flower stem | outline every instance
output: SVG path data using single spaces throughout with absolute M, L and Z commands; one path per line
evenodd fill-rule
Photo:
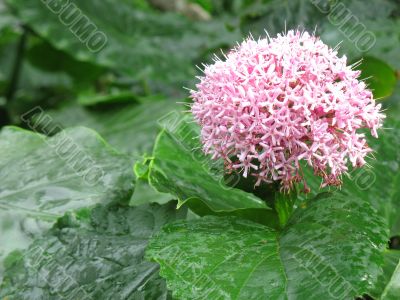
M 5 93 L 5 96 L 7 100 L 7 104 L 9 104 L 14 98 L 16 90 L 18 86 L 20 74 L 22 66 L 23 58 L 25 51 L 27 41 L 28 33 L 27 29 L 25 27 L 17 46 L 16 53 L 16 54 L 11 74 L 10 78 L 10 82 L 8 87 Z
M 280 226 L 283 227 L 286 225 L 294 210 L 294 205 L 296 201 L 297 197 L 297 193 L 296 190 L 294 190 L 288 193 L 276 192 L 275 195 L 274 204 L 274 208 L 278 215 Z

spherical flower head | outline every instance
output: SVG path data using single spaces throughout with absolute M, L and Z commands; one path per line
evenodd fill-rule
M 367 144 L 364 133 L 359 133 L 360 129 L 367 128 L 371 131 L 372 136 L 377 137 L 377 130 L 381 127 L 384 116 L 380 111 L 381 106 L 375 104 L 372 94 L 363 81 L 358 80 L 360 72 L 346 65 L 346 56 L 338 57 L 335 49 L 330 48 L 316 37 L 305 32 L 290 31 L 286 34 L 259 40 L 248 39 L 226 55 L 224 61 L 217 59 L 214 64 L 206 66 L 196 90 L 190 91 L 193 102 L 191 109 L 195 119 L 201 127 L 201 137 L 204 151 L 216 159 L 224 159 L 227 171 L 238 170 L 244 177 L 253 176 L 257 177 L 256 185 L 265 182 L 279 181 L 283 189 L 290 190 L 296 182 L 303 181 L 305 189 L 308 189 L 301 169 L 301 161 L 305 161 L 323 181 L 323 185 L 341 185 L 341 175 L 347 171 L 349 162 L 356 168 L 365 164 L 365 156 L 372 151 Z

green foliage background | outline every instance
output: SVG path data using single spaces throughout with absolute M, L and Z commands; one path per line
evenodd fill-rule
M 181 2 L 195 7 L 207 18 L 201 20 L 181 9 L 166 11 L 158 9 L 145 0 L 35 0 L 0 0 L 0 192 L 0 299 L 344 299 L 400 299 L 400 35 L 400 3 L 396 0 L 231 0 L 194 0 Z M 388 115 L 379 139 L 370 141 L 376 158 L 369 161 L 370 168 L 351 172 L 341 190 L 320 190 L 318 180 L 308 173 L 313 193 L 297 200 L 296 209 L 283 227 L 270 205 L 275 196 L 270 189 L 248 190 L 249 183 L 231 188 L 221 172 L 221 166 L 203 156 L 199 148 L 198 129 L 185 114 L 189 102 L 187 88 L 194 88 L 202 63 L 212 63 L 213 56 L 227 51 L 250 34 L 256 38 L 265 35 L 265 30 L 272 36 L 291 28 L 313 31 L 332 48 L 340 43 L 340 53 L 353 63 L 363 59 L 357 67 Z M 105 46 L 95 51 L 88 46 L 90 30 L 62 16 L 60 7 L 74 5 L 79 20 L 86 20 L 106 37 Z M 366 51 L 361 47 L 357 35 L 366 32 L 372 34 L 377 41 Z M 338 11 L 340 7 L 351 17 L 343 19 Z

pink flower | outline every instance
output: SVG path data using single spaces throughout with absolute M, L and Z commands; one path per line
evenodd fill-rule
M 258 179 L 256 185 L 265 182 L 280 181 L 283 189 L 290 190 L 295 182 L 304 181 L 304 188 L 308 190 L 299 162 L 303 160 L 314 169 L 315 173 L 323 178 L 323 185 L 341 185 L 341 175 L 348 170 L 347 166 L 349 161 L 355 168 L 365 164 L 365 156 L 372 151 L 367 144 L 364 134 L 357 132 L 363 128 L 369 128 L 373 136 L 377 138 L 377 129 L 381 127 L 384 116 L 380 111 L 381 106 L 375 104 L 371 91 L 367 89 L 364 82 L 358 80 L 360 73 L 346 65 L 346 56 L 338 57 L 336 49 L 331 49 L 316 37 L 304 32 L 290 31 L 285 35 L 279 35 L 275 38 L 258 40 L 248 39 L 234 49 L 225 57 L 225 61 L 218 60 L 212 65 L 206 66 L 196 90 L 190 92 L 194 102 L 190 110 L 201 127 L 201 139 L 206 153 L 211 154 L 214 159 L 224 159 L 227 170 L 237 169 L 246 177 L 250 175 Z

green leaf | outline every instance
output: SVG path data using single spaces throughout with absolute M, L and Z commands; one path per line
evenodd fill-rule
M 200 5 L 202 7 L 207 11 L 211 13 L 213 9 L 213 0 L 190 0 L 187 2 L 191 2 L 196 3 Z
M 146 153 L 151 153 L 155 139 L 159 130 L 159 119 L 169 114 L 179 115 L 182 108 L 174 101 L 155 101 L 142 104 L 135 104 L 109 108 L 101 110 L 86 108 L 76 105 L 69 106 L 59 110 L 49 111 L 48 113 L 52 118 L 52 122 L 58 124 L 63 127 L 67 127 L 79 125 L 95 129 L 98 132 L 113 146 L 120 151 L 135 156 L 140 156 Z M 46 128 L 46 119 L 41 115 L 37 115 L 35 121 L 35 127 L 48 134 Z
M 9 87 L 9 82 L 12 69 L 16 54 L 16 49 L 18 42 L 19 35 L 15 34 L 10 34 L 8 37 L 0 36 L 0 66 L 1 64 L 0 73 L 0 92 L 1 96 L 0 100 L 1 102 L 0 106 L 4 106 L 5 99 L 4 97 Z M 5 40 L 4 42 L 3 37 Z M 0 16 L 1 19 L 1 13 Z
M 54 74 L 61 73 L 68 75 L 73 82 L 74 86 L 74 92 L 88 86 L 92 86 L 97 78 L 105 72 L 104 69 L 90 63 L 80 62 L 63 52 L 54 48 L 48 43 L 39 38 L 30 37 L 29 42 L 29 46 L 27 50 L 26 57 L 32 66 L 40 70 Z M 44 56 L 47 59 L 43 59 Z
M 337 299 L 351 299 L 372 289 L 380 273 L 388 234 L 384 229 L 384 222 L 366 202 L 355 198 L 348 198 L 338 195 L 323 194 L 296 210 L 283 230 L 275 231 L 260 224 L 237 218 L 228 218 L 206 217 L 196 220 L 175 222 L 164 227 L 161 232 L 151 240 L 146 254 L 149 259 L 159 263 L 161 267 L 160 275 L 167 279 L 167 284 L 174 296 L 180 299 Z
M 151 157 L 147 157 L 145 154 L 142 159 L 141 161 L 137 161 L 134 166 L 133 168 L 135 175 L 137 179 L 142 179 L 147 181 L 148 180 L 149 170 L 149 165 L 152 159 Z
M 135 188 L 134 192 L 128 205 L 134 206 L 138 206 L 143 204 L 152 203 L 164 204 L 176 198 L 168 193 L 163 193 L 159 192 L 149 185 L 148 180 L 140 179 L 136 179 Z
M 268 221 L 273 217 L 272 210 L 267 206 L 265 202 L 253 194 L 228 186 L 225 182 L 224 174 L 222 173 L 223 167 L 219 161 L 212 161 L 210 157 L 203 154 L 199 140 L 199 128 L 188 118 L 180 118 L 171 122 L 167 122 L 166 128 L 158 137 L 154 148 L 153 159 L 150 164 L 149 181 L 159 192 L 169 193 L 177 197 L 180 205 L 186 204 L 196 213 L 201 215 L 210 214 L 224 214 L 236 211 L 240 214 L 244 214 L 251 218 L 257 213 Z
M 400 273 L 400 250 L 387 250 L 384 255 L 385 261 L 383 268 L 384 271 L 382 275 L 378 280 L 378 284 L 374 290 L 371 294 L 373 296 L 377 299 L 394 299 L 392 300 L 398 299 L 398 295 L 400 295 L 400 291 L 399 286 L 400 278 L 398 277 Z M 397 286 L 397 294 L 395 294 L 396 290 L 396 284 Z M 397 295 L 397 298 L 394 296 Z
M 81 61 L 92 62 L 113 69 L 118 72 L 140 79 L 147 79 L 167 81 L 172 82 L 185 81 L 195 74 L 193 61 L 201 57 L 203 52 L 211 48 L 217 48 L 227 43 L 231 43 L 240 38 L 237 32 L 231 32 L 227 30 L 223 22 L 217 21 L 195 23 L 177 14 L 167 13 L 163 14 L 146 10 L 142 10 L 131 0 L 76 1 L 39 1 L 7 0 L 22 22 L 32 27 L 35 32 L 59 49 L 64 51 Z
M 92 94 L 88 95 L 82 94 L 78 99 L 78 103 L 85 106 L 86 105 L 90 105 L 102 103 L 123 103 L 125 102 L 130 103 L 134 103 L 135 101 L 135 96 L 132 92 L 128 91 L 116 91 L 118 92 L 113 92 L 110 94 L 98 94 L 94 95 Z
M 184 212 L 175 211 L 175 205 L 172 203 L 164 206 L 150 205 L 133 208 L 115 205 L 105 207 L 100 205 L 93 209 L 88 216 L 79 216 L 67 215 L 60 219 L 55 227 L 48 233 L 41 238 L 34 241 L 30 247 L 19 256 L 15 254 L 8 259 L 7 268 L 3 285 L 0 289 L 0 299 L 57 299 L 64 298 L 85 299 L 168 299 L 168 292 L 164 281 L 158 274 L 159 267 L 155 264 L 143 260 L 144 252 L 150 236 L 155 233 L 165 224 L 178 218 L 184 217 Z
M 393 92 L 396 85 L 396 80 L 395 71 L 387 64 L 383 61 L 374 57 L 370 56 L 362 57 L 362 61 L 360 65 L 357 69 L 361 70 L 362 74 L 360 78 L 365 80 L 368 85 L 368 88 L 372 90 L 375 98 L 384 98 L 390 96 Z
M 131 198 L 130 203 L 131 206 L 136 206 L 141 205 L 147 203 L 153 203 L 164 204 L 176 198 L 174 196 L 168 193 L 163 193 L 159 192 L 149 184 L 148 173 L 149 175 L 149 165 L 151 158 L 144 156 L 142 161 L 137 161 L 134 166 L 134 171 L 136 179 L 135 190 Z
M 398 80 L 394 91 L 392 95 L 388 99 L 383 102 L 384 108 L 387 108 L 386 114 L 388 118 L 394 119 L 396 120 L 400 120 L 400 80 Z M 397 73 L 398 79 L 400 74 L 398 74 Z
M 0 267 L 2 259 L 7 253 L 16 248 L 22 248 L 28 245 L 30 238 L 50 226 L 53 221 L 66 212 L 92 206 L 98 203 L 106 203 L 114 201 L 128 201 L 132 193 L 134 180 L 130 159 L 118 153 L 112 148 L 94 131 L 84 128 L 73 128 L 63 131 L 51 138 L 47 138 L 41 135 L 14 127 L 5 127 L 0 134 L 0 228 Z
M 184 206 L 188 206 L 192 212 L 193 212 L 198 216 L 234 216 L 240 218 L 245 219 L 268 226 L 270 228 L 278 229 L 280 227 L 280 223 L 275 211 L 269 208 L 244 208 L 232 210 L 216 210 L 208 205 L 206 201 L 198 198 L 190 198 L 180 204 L 179 207 Z M 220 201 L 222 200 L 217 198 L 216 201 Z
M 64 102 L 67 99 L 75 98 L 78 93 L 91 87 L 98 83 L 96 80 L 99 76 L 105 73 L 104 69 L 89 63 L 79 62 L 60 50 L 55 49 L 48 43 L 36 36 L 27 34 L 26 43 L 24 54 L 21 64 L 21 68 L 16 89 L 14 101 L 9 102 L 7 108 L 12 118 L 13 123 L 19 124 L 21 115 L 35 106 L 47 107 Z M 6 75 L 7 79 L 11 79 L 11 69 L 16 58 L 7 53 L 17 53 L 18 44 L 8 46 L 3 52 L 5 63 L 2 63 L 2 70 Z
M 381 297 L 382 300 L 397 300 L 400 294 L 400 260 L 388 284 L 382 294 Z

